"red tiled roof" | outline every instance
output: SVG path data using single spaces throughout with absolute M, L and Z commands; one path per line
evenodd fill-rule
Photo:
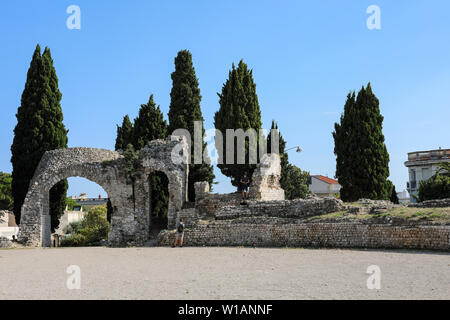
M 311 176 L 314 177 L 326 183 L 331 184 L 338 184 L 338 181 L 334 179 L 332 179 L 328 177 L 320 175 L 315 175 Z

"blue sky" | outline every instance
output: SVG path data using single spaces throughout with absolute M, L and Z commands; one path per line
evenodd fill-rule
M 135 117 L 141 104 L 153 93 L 167 120 L 174 57 L 180 49 L 189 49 L 192 53 L 202 96 L 202 109 L 207 129 L 213 127 L 213 116 L 218 107 L 218 95 L 232 65 L 242 58 L 253 70 L 262 113 L 263 127 L 270 128 L 271 119 L 277 120 L 288 146 L 301 145 L 304 150 L 301 154 L 289 153 L 291 162 L 312 174 L 322 174 L 334 177 L 335 159 L 331 132 L 343 109 L 347 93 L 351 90 L 358 90 L 369 81 L 380 102 L 381 111 L 384 116 L 384 133 L 390 157 L 390 177 L 399 192 L 405 188 L 408 173 L 403 163 L 410 151 L 450 147 L 449 121 L 450 117 L 450 19 L 450 2 L 446 0 L 420 1 L 349 1 L 265 1 L 257 0 L 235 1 L 80 1 L 17 1 L 4 2 L 0 7 L 0 33 L 3 47 L 0 53 L 0 94 L 1 102 L 0 151 L 0 171 L 11 172 L 10 151 L 16 119 L 15 115 L 25 83 L 27 69 L 36 44 L 50 47 L 59 79 L 65 124 L 69 131 L 69 145 L 114 149 L 116 126 L 125 114 Z M 92 197 L 104 192 L 94 184 L 79 178 L 70 180 L 70 196 L 85 192 Z M 66 8 L 73 3 L 81 7 L 81 30 L 69 30 L 66 26 Z M 381 8 L 381 30 L 368 30 L 366 8 L 373 3 Z M 216 170 L 217 182 L 215 192 L 228 192 L 232 190 L 228 180 Z

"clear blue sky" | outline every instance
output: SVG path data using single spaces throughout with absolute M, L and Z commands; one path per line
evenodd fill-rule
M 80 1 L 15 1 L 2 2 L 0 9 L 0 30 L 2 45 L 0 53 L 0 86 L 1 110 L 0 171 L 11 172 L 10 151 L 16 119 L 15 115 L 25 83 L 27 69 L 36 44 L 50 47 L 59 79 L 65 124 L 69 131 L 69 146 L 83 146 L 113 149 L 117 125 L 125 114 L 135 117 L 141 104 L 153 93 L 167 118 L 174 58 L 180 49 L 189 49 L 192 53 L 202 96 L 202 107 L 206 128 L 212 128 L 214 112 L 219 108 L 217 93 L 226 79 L 232 63 L 242 59 L 253 69 L 265 128 L 270 128 L 271 119 L 276 119 L 289 146 L 300 145 L 305 149 L 301 154 L 289 153 L 291 162 L 312 174 L 322 174 L 334 177 L 335 159 L 331 132 L 342 111 L 347 93 L 351 90 L 358 90 L 369 81 L 379 99 L 384 121 L 384 133 L 390 157 L 390 176 L 399 192 L 405 188 L 407 171 L 403 164 L 409 151 L 450 146 L 449 120 L 450 116 L 450 0 L 418 1 L 349 1 L 263 1 L 259 0 L 233 1 Z M 66 7 L 76 3 L 81 9 L 81 30 L 69 30 L 66 26 Z M 86 192 L 92 197 L 100 192 L 97 186 L 79 179 L 71 179 L 69 195 Z M 381 30 L 368 30 L 366 8 L 373 3 L 381 8 Z M 214 189 L 220 193 L 232 190 L 228 180 L 216 170 L 219 183 Z

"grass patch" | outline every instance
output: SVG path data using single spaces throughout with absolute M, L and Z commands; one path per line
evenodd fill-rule
M 417 208 L 399 207 L 395 207 L 382 214 L 357 214 L 349 213 L 346 211 L 340 211 L 318 216 L 309 217 L 305 220 L 312 221 L 343 220 L 348 221 L 358 221 L 379 218 L 396 218 L 414 221 L 423 221 L 441 224 L 450 224 L 450 208 Z

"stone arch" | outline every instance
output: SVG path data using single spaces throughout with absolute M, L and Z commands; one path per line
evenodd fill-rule
M 116 190 L 118 185 L 126 185 L 115 166 L 108 165 L 118 160 L 121 156 L 118 152 L 101 149 L 81 148 L 70 148 L 50 151 L 46 152 L 42 158 L 33 178 L 30 184 L 29 190 L 22 207 L 19 239 L 26 244 L 36 246 L 50 246 L 50 240 L 49 190 L 60 181 L 70 177 L 80 177 L 85 178 L 100 185 L 107 193 L 115 209 L 122 203 L 121 196 Z M 111 226 L 111 232 L 115 226 L 113 222 Z
M 140 151 L 141 167 L 136 169 L 140 176 L 132 185 L 123 169 L 124 156 L 119 152 L 102 149 L 84 148 L 71 148 L 48 151 L 44 154 L 37 168 L 31 183 L 21 211 L 21 222 L 19 228 L 19 240 L 29 246 L 50 246 L 49 190 L 58 182 L 69 177 L 83 177 L 100 185 L 107 193 L 113 205 L 114 211 L 111 221 L 111 228 L 108 241 L 113 245 L 144 245 L 148 239 L 149 223 L 148 218 L 150 213 L 148 204 L 149 198 L 148 174 L 153 171 L 161 171 L 165 173 L 169 181 L 169 197 L 168 228 L 174 227 L 177 212 L 181 210 L 187 198 L 188 160 L 187 142 L 181 137 L 169 137 L 168 139 L 152 141 Z M 172 158 L 174 147 L 182 153 L 182 163 L 175 163 Z

